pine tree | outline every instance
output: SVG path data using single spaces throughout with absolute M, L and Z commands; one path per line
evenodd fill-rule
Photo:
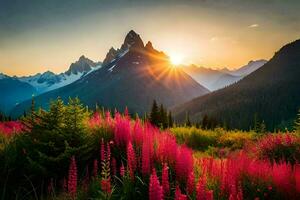
M 259 130 L 260 128 L 259 132 L 262 133 L 266 133 L 266 125 L 264 121 L 260 124 L 260 126 Z
M 208 115 L 204 115 L 203 119 L 202 120 L 202 129 L 207 129 L 208 128 L 209 118 L 208 120 Z
M 167 128 L 168 122 L 166 121 L 168 121 L 167 117 L 167 113 L 163 105 L 163 104 L 160 105 L 159 114 L 159 121 L 160 127 L 165 128 Z
M 69 100 L 67 105 L 65 108 L 65 125 L 66 131 L 68 131 L 72 133 L 80 133 L 83 131 L 84 125 L 83 123 L 86 118 L 88 117 L 88 113 L 86 108 L 81 104 L 79 98 L 75 97 L 77 98 L 69 98 Z
M 173 122 L 174 124 L 173 118 L 170 110 L 168 113 L 168 127 L 173 127 Z
M 150 114 L 150 122 L 155 125 L 158 126 L 159 126 L 159 122 L 160 122 L 159 118 L 160 118 L 159 114 L 159 110 L 156 100 L 154 100 L 152 106 Z
M 191 126 L 191 122 L 189 117 L 189 113 L 187 111 L 186 115 L 185 126 L 190 127 Z

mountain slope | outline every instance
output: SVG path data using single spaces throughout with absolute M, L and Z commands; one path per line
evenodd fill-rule
M 189 112 L 191 119 L 195 121 L 200 121 L 205 114 L 214 117 L 231 128 L 238 128 L 247 129 L 254 124 L 254 115 L 260 121 L 264 120 L 269 130 L 278 127 L 288 126 L 293 121 L 300 106 L 300 39 L 285 46 L 278 51 L 270 61 L 254 72 L 247 76 L 237 83 L 223 89 L 211 93 L 202 97 L 196 98 L 188 102 L 173 109 L 178 120 L 183 120 L 187 112 Z
M 183 66 L 182 69 L 198 82 L 200 84 L 212 91 L 214 91 L 225 87 L 237 82 L 247 75 L 248 75 L 256 70 L 262 66 L 268 61 L 265 60 L 258 60 L 254 61 L 251 61 L 247 64 L 236 70 L 231 71 L 226 68 L 220 69 L 220 70 L 202 67 L 198 67 L 194 65 L 187 66 Z
M 58 74 L 56 74 L 50 71 L 45 72 L 41 74 L 41 73 L 32 76 L 18 77 L 14 77 L 19 79 L 20 81 L 25 82 L 35 87 L 38 93 L 41 94 L 46 92 L 52 90 L 62 87 L 71 83 L 79 79 L 88 73 L 97 69 L 101 67 L 101 63 L 96 63 L 89 59 L 83 56 L 81 56 L 77 62 L 71 64 L 69 68 L 66 72 Z
M 124 109 L 126 105 L 131 112 L 143 113 L 149 110 L 150 105 L 154 99 L 168 107 L 190 100 L 196 96 L 200 96 L 209 92 L 207 89 L 200 85 L 182 70 L 178 69 L 172 67 L 167 56 L 163 53 L 155 50 L 149 41 L 145 47 L 139 35 L 131 30 L 127 35 L 120 49 L 114 50 L 111 49 L 106 58 L 103 67 L 91 73 L 77 81 L 64 87 L 43 94 L 35 98 L 37 104 L 46 108 L 50 100 L 59 96 L 66 101 L 70 97 L 74 97 L 78 96 L 86 105 L 93 107 L 98 103 L 106 107 L 111 108 Z M 17 106 L 13 112 L 20 113 L 31 105 L 29 101 Z
M 250 61 L 249 62 L 247 65 L 243 66 L 236 70 L 229 72 L 231 74 L 237 76 L 244 76 L 248 75 L 253 72 L 260 68 L 262 66 L 266 63 L 267 63 L 267 60 L 261 59 L 262 60 Z
M 1 76 L 0 81 L 0 89 L 1 93 L 0 104 L 0 111 L 6 113 L 11 112 L 9 111 L 19 103 L 25 100 L 29 99 L 37 92 L 34 87 L 27 83 L 22 82 L 17 79 L 12 78 L 7 76 Z

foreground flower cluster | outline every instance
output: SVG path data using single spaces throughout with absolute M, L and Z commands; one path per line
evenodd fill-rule
M 16 135 L 15 141 L 11 136 L 24 130 L 23 125 L 18 122 L 6 122 L 1 124 L 0 132 L 13 139 L 8 144 L 14 146 L 14 144 L 22 145 L 16 153 L 10 154 L 11 148 L 3 148 L 3 155 L 21 155 L 18 160 L 24 158 L 21 164 L 29 160 L 32 166 L 37 166 L 42 169 L 40 174 L 47 185 L 47 196 L 57 197 L 56 199 L 143 199 L 156 200 L 169 199 L 182 200 L 186 199 L 199 200 L 224 199 L 234 200 L 249 199 L 300 199 L 300 167 L 299 163 L 300 147 L 299 135 L 293 134 L 272 134 L 260 137 L 256 143 L 245 146 L 244 150 L 232 150 L 226 156 L 214 157 L 196 157 L 197 153 L 183 144 L 179 145 L 174 133 L 160 130 L 149 123 L 138 119 L 132 120 L 126 111 L 124 116 L 117 112 L 112 116 L 110 112 L 97 113 L 83 120 L 82 133 L 76 135 L 64 128 L 64 123 L 58 123 L 64 132 L 40 131 L 46 129 L 31 129 L 27 133 Z M 36 162 L 31 162 L 35 155 L 41 159 Z M 63 170 L 56 170 L 59 162 Z M 34 174 L 31 166 L 28 174 Z M 61 141 L 56 138 L 66 136 Z M 197 143 L 201 143 L 201 137 L 199 137 Z M 5 156 L 5 158 L 14 158 L 14 156 Z M 56 150 L 52 152 L 54 143 Z M 37 150 L 41 150 L 38 154 L 34 154 Z M 47 143 L 50 136 L 51 142 Z M 51 119 L 49 125 L 53 124 Z M 32 146 L 28 145 L 32 141 Z M 35 190 L 40 188 L 35 186 Z M 51 138 L 52 134 L 56 137 Z
M 23 128 L 24 128 L 21 122 L 17 121 L 9 121 L 5 122 L 0 122 L 0 134 L 4 134 L 6 136 L 10 136 L 14 134 L 22 132 Z
M 300 194 L 300 167 L 298 163 L 291 164 L 283 161 L 280 163 L 273 163 L 266 159 L 258 159 L 241 151 L 225 159 L 203 158 L 198 159 L 193 157 L 193 151 L 185 146 L 177 144 L 174 136 L 169 131 L 161 131 L 155 127 L 148 123 L 143 123 L 138 119 L 134 121 L 129 118 L 129 116 L 116 113 L 114 118 L 111 117 L 110 113 L 106 113 L 105 117 L 97 113 L 88 122 L 91 131 L 105 127 L 111 133 L 109 141 L 98 141 L 101 148 L 99 159 L 94 160 L 93 173 L 95 178 L 101 172 L 99 184 L 107 199 L 113 197 L 113 187 L 125 187 L 118 185 L 117 180 L 128 180 L 133 188 L 138 181 L 144 182 L 147 187 L 147 196 L 150 200 L 171 199 L 181 200 L 182 199 L 195 199 L 199 200 L 222 199 L 238 200 L 245 199 L 298 199 Z M 69 179 L 74 180 L 74 156 L 71 160 L 70 169 L 71 170 Z M 74 182 L 68 191 L 74 198 Z M 273 140 L 268 138 L 271 143 Z M 260 145 L 264 145 L 264 141 Z

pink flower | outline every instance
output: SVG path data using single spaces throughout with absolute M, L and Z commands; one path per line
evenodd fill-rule
M 195 187 L 195 178 L 194 173 L 195 172 L 191 171 L 188 177 L 187 186 L 186 190 L 189 195 L 192 195 L 194 191 Z
M 111 192 L 111 186 L 110 179 L 102 179 L 101 182 L 101 187 L 102 191 L 103 191 L 108 194 L 112 193 Z
M 125 174 L 125 169 L 123 164 L 122 162 L 120 169 L 120 175 L 122 178 Z
M 196 188 L 196 199 L 199 200 L 205 200 L 206 198 L 206 191 L 205 187 L 206 185 L 206 181 L 205 177 L 201 177 L 200 176 L 199 181 Z
M 101 159 L 101 164 L 105 159 L 105 147 L 103 137 L 101 140 L 101 149 L 100 153 Z
M 214 191 L 210 190 L 206 192 L 206 200 L 213 200 L 213 192 Z
M 144 176 L 148 176 L 146 175 L 150 174 L 150 151 L 149 140 L 144 140 L 142 148 L 142 173 Z
M 96 178 L 98 174 L 98 161 L 96 158 L 93 163 L 93 176 Z
M 162 188 L 163 186 L 164 197 L 168 196 L 170 192 L 169 178 L 169 174 L 168 169 L 169 169 L 166 163 L 164 163 L 162 171 Z
M 162 186 L 161 186 L 156 173 L 155 169 L 153 169 L 153 171 L 150 177 L 149 188 L 149 200 L 163 200 L 163 191 Z
M 178 185 L 177 187 L 176 185 L 175 196 L 174 200 L 186 200 L 187 198 L 187 196 L 181 193 L 181 191 Z
M 136 168 L 136 158 L 134 150 L 131 142 L 129 142 L 127 149 L 127 163 L 131 179 L 133 180 L 134 179 L 134 175 Z
M 73 155 L 71 158 L 70 168 L 69 166 L 68 186 L 68 191 L 72 198 L 74 199 L 76 197 L 77 189 L 77 168 L 75 158 Z
M 192 151 L 186 147 L 185 146 L 181 146 L 183 147 L 178 148 L 176 158 L 176 164 L 175 168 L 176 174 L 176 178 L 178 181 L 182 181 L 185 182 L 188 176 L 190 171 L 192 171 L 193 167 L 193 162 Z

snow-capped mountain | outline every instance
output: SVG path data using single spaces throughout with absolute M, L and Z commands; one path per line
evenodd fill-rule
M 66 72 L 58 74 L 56 74 L 50 71 L 47 71 L 41 74 L 41 73 L 31 76 L 19 77 L 18 79 L 21 81 L 28 83 L 33 86 L 37 90 L 38 94 L 39 94 L 52 90 L 62 87 L 71 83 L 77 80 L 91 72 L 100 68 L 101 67 L 101 63 L 96 63 L 89 59 L 84 56 L 81 56 L 77 62 L 71 64 L 69 68 Z
M 196 97 L 202 95 L 209 93 L 209 90 L 198 83 L 180 68 L 174 68 L 170 62 L 168 56 L 162 52 L 155 50 L 150 41 L 145 45 L 138 34 L 131 30 L 126 36 L 124 42 L 119 49 L 110 48 L 101 68 L 68 85 L 40 95 L 35 98 L 36 105 L 40 105 L 44 108 L 47 108 L 50 99 L 56 99 L 59 95 L 65 102 L 70 97 L 79 97 L 84 104 L 90 107 L 94 107 L 97 103 L 107 108 L 122 110 L 127 106 L 130 112 L 143 114 L 149 110 L 154 99 L 168 108 Z M 12 111 L 13 115 L 17 115 L 30 107 L 30 101 L 27 101 L 15 107 Z
M 70 84 L 76 81 L 94 71 L 98 69 L 102 66 L 101 62 L 96 63 L 89 59 L 83 56 L 81 56 L 78 61 L 72 63 L 67 71 L 63 73 L 57 74 L 50 71 L 47 71 L 43 73 L 38 73 L 34 75 L 30 76 L 16 77 L 18 76 L 10 76 L 0 73 L 0 88 L 1 93 L 5 98 L 0 99 L 0 112 L 8 113 L 13 107 L 25 100 L 29 99 L 34 95 L 38 95 Z

